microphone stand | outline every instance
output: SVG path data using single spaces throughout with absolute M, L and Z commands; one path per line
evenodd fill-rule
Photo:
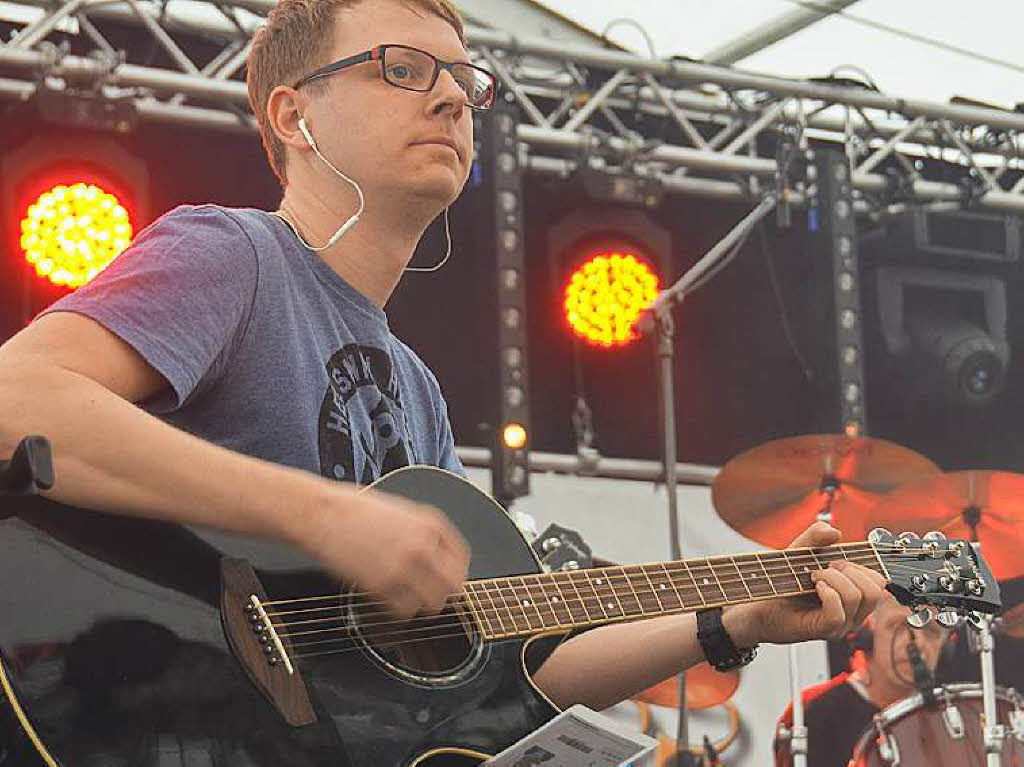
M 642 334 L 649 335 L 654 332 L 663 430 L 663 465 L 668 504 L 671 556 L 674 561 L 682 558 L 677 491 L 678 487 L 674 367 L 674 323 L 671 311 L 675 304 L 682 301 L 688 290 L 720 263 L 777 204 L 777 196 L 774 190 L 764 196 L 758 205 L 718 243 L 674 284 L 662 292 L 635 323 Z M 685 671 L 678 674 L 679 684 L 679 714 L 676 738 L 677 754 L 676 764 L 680 767 L 695 767 L 696 762 L 690 750 L 686 718 Z

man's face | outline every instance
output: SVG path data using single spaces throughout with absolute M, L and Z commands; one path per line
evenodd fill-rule
M 381 79 L 379 62 L 366 62 L 327 77 L 327 93 L 313 96 L 305 111 L 306 121 L 321 151 L 341 170 L 359 182 L 367 196 L 367 205 L 398 204 L 408 200 L 436 204 L 438 212 L 456 198 L 467 180 L 472 160 L 472 115 L 464 94 L 447 71 L 442 70 L 431 92 L 415 92 L 392 86 Z M 446 61 L 470 61 L 455 29 L 439 16 L 396 0 L 371 0 L 339 12 L 335 24 L 335 37 L 330 62 L 353 55 L 392 42 L 418 48 Z M 455 149 L 436 142 L 443 139 L 454 141 Z
M 934 670 L 942 647 L 949 632 L 934 620 L 922 629 L 913 629 L 905 622 L 911 611 L 890 597 L 883 599 L 872 614 L 869 622 L 874 636 L 874 649 L 870 662 L 871 674 L 884 676 L 892 686 L 909 687 L 913 685 L 913 668 L 910 662 L 907 648 L 910 642 L 911 632 L 924 662 L 930 669 Z

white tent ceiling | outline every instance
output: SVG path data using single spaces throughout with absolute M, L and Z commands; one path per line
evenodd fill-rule
M 1024 2 L 1013 0 L 863 0 L 735 63 L 738 68 L 791 77 L 825 76 L 838 67 L 852 65 L 866 72 L 884 93 L 943 102 L 956 94 L 1006 108 L 1024 101 L 1024 45 L 1020 44 L 1024 21 Z M 700 59 L 730 41 L 798 8 L 813 4 L 806 0 L 570 0 L 544 0 L 538 3 L 599 34 L 609 27 L 609 39 L 641 55 L 649 55 L 649 43 L 635 25 L 614 20 L 628 19 L 644 28 L 658 57 L 682 55 Z

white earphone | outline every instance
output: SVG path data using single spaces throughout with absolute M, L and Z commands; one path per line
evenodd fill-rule
M 315 152 L 318 158 L 323 162 L 336 174 L 354 187 L 359 197 L 359 208 L 331 237 L 324 246 L 314 247 L 308 243 L 299 235 L 300 241 L 309 249 L 315 251 L 325 250 L 333 245 L 353 226 L 357 223 L 365 207 L 365 201 L 363 193 L 358 183 L 339 170 L 321 153 L 305 123 L 304 117 L 299 119 L 298 126 L 311 149 Z
M 315 247 L 306 242 L 288 219 L 284 219 L 304 246 L 313 251 L 322 251 L 331 247 L 350 229 L 358 222 L 365 208 L 365 199 L 362 191 L 358 183 L 335 167 L 320 151 L 307 126 L 303 117 L 298 121 L 298 126 L 307 143 L 321 161 L 325 163 L 333 172 L 353 186 L 359 196 L 359 208 L 331 237 L 323 246 Z M 451 254 L 452 247 L 447 206 L 444 211 L 447 248 L 445 256 L 439 263 L 431 267 L 406 267 L 405 271 L 431 272 L 441 268 L 448 260 Z

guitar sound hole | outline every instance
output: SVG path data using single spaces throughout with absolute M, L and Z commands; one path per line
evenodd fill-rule
M 479 645 L 470 618 L 461 608 L 449 606 L 437 616 L 419 616 L 410 620 L 398 620 L 375 604 L 357 603 L 353 605 L 358 634 L 380 660 L 400 673 L 431 679 L 439 679 L 455 674 L 470 661 Z

